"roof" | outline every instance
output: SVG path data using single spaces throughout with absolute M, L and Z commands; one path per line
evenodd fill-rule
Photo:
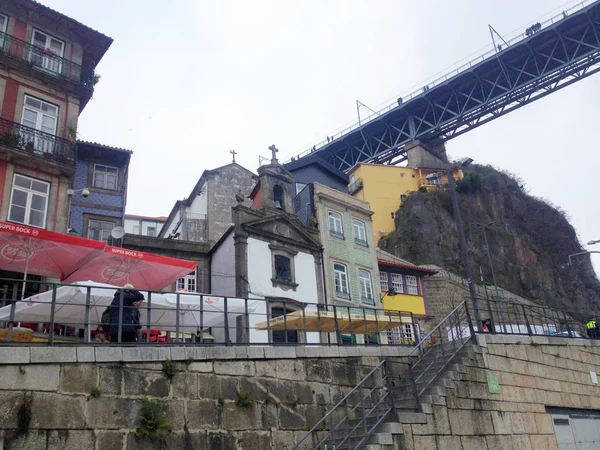
M 378 262 L 379 264 L 402 268 L 420 272 L 427 275 L 432 275 L 438 272 L 437 270 L 421 266 L 418 266 L 411 263 L 379 248 L 376 249 Z
M 102 149 L 116 151 L 131 154 L 133 154 L 133 151 L 131 150 L 115 147 L 110 146 L 94 142 L 88 141 L 79 140 L 76 142 L 80 145 L 84 145 L 92 147 L 94 147 Z
M 340 170 L 323 159 L 315 154 L 284 164 L 284 167 L 289 171 L 293 173 L 294 171 L 307 166 L 312 165 L 317 165 L 333 175 L 340 179 L 347 184 L 349 182 L 349 178 L 347 174 Z
M 160 221 L 164 222 L 169 218 L 166 216 L 145 216 L 141 215 L 125 214 L 125 218 L 128 219 L 145 219 L 153 221 Z
M 64 27 L 76 33 L 83 42 L 85 62 L 96 65 L 102 58 L 112 43 L 113 39 L 96 30 L 86 25 L 34 0 L 13 0 L 18 4 L 27 9 L 41 16 L 47 16 L 59 27 Z
M 377 258 L 378 264 L 402 268 L 420 272 L 427 275 L 432 275 L 438 272 L 434 269 L 426 268 L 421 266 L 417 266 L 409 263 L 401 263 L 384 259 L 382 258 Z

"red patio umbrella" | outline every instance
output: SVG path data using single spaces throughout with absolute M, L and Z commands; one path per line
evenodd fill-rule
M 9 223 L 0 221 L 0 269 L 5 270 L 24 273 L 25 281 L 28 273 L 42 276 L 56 278 L 62 278 L 70 274 L 85 264 L 88 260 L 101 253 L 105 246 L 104 242 L 91 240 L 18 224 Z
M 120 248 L 107 245 L 102 253 L 90 260 L 64 280 L 67 283 L 89 280 L 117 285 L 133 284 L 136 289 L 159 290 L 196 269 L 196 262 L 184 260 L 133 250 Z

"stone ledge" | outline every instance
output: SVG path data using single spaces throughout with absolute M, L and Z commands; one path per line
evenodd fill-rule
M 411 349 L 410 347 L 362 346 L 303 346 L 299 347 L 243 346 L 217 347 L 197 346 L 105 346 L 101 345 L 93 346 L 53 346 L 0 346 L 0 365 L 21 364 L 83 363 L 108 362 L 160 362 L 169 359 L 176 361 L 191 360 L 195 361 L 230 360 L 246 360 L 323 358 L 372 357 L 386 358 L 407 356 Z
M 478 334 L 477 337 L 477 342 L 480 346 L 485 347 L 490 344 L 503 344 L 507 345 L 520 343 L 523 344 L 529 344 L 533 343 L 541 345 L 568 346 L 577 346 L 600 347 L 600 340 L 593 340 L 581 338 L 573 338 L 553 336 L 550 335 L 546 336 L 539 335 L 532 336 L 522 335 Z

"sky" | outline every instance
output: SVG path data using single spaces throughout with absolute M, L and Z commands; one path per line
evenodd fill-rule
M 156 0 L 106 0 L 93 2 L 77 0 L 45 0 L 41 2 L 115 39 L 97 69 L 101 76 L 93 98 L 80 116 L 79 138 L 133 150 L 129 182 L 127 214 L 168 215 L 175 201 L 188 195 L 203 171 L 231 163 L 230 149 L 238 151 L 237 162 L 255 172 L 259 155 L 269 156 L 268 145 L 276 144 L 284 161 L 357 120 L 356 99 L 375 110 L 460 62 L 467 62 L 491 46 L 489 23 L 505 38 L 575 4 L 566 0 L 505 0 L 492 2 L 477 0 L 431 0 L 427 1 L 383 0 L 372 1 L 342 0 L 273 1 L 177 0 L 170 3 Z M 567 211 L 583 245 L 589 240 L 600 239 L 600 210 L 597 199 L 600 162 L 596 134 L 600 120 L 600 73 L 570 86 L 446 143 L 450 158 L 469 156 L 481 164 L 490 164 L 520 175 L 531 194 L 546 199 Z M 600 273 L 600 254 L 592 256 L 596 270 Z M 586 248 L 600 251 L 600 244 Z

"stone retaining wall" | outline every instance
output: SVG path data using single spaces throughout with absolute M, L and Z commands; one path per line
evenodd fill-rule
M 0 431 L 4 437 L 4 449 L 87 449 L 108 450 L 139 449 L 264 450 L 290 448 L 382 358 L 393 358 L 406 355 L 408 348 L 350 347 L 305 347 L 300 348 L 242 347 L 98 347 L 0 347 Z M 140 425 L 140 412 L 143 398 L 153 399 L 170 419 L 170 430 L 162 442 L 136 437 L 134 432 Z M 19 418 L 29 410 L 31 419 L 24 434 L 17 433 Z M 174 360 L 176 373 L 170 381 L 163 371 L 165 360 Z M 237 405 L 238 393 L 243 390 L 250 395 L 251 405 L 244 408 Z M 100 390 L 100 396 L 91 395 L 96 388 Z
M 546 411 L 546 406 L 594 410 L 600 410 L 600 386 L 592 383 L 590 371 L 600 372 L 600 343 L 579 339 L 560 338 L 480 335 L 478 339 L 482 352 L 472 364 L 466 366 L 466 372 L 454 379 L 455 389 L 445 388 L 445 395 L 434 396 L 434 404 L 425 406 L 423 420 L 403 425 L 404 434 L 399 436 L 399 448 L 403 450 L 431 449 L 464 450 L 558 450 L 552 419 Z M 486 375 L 496 375 L 501 391 L 498 395 L 489 393 Z

